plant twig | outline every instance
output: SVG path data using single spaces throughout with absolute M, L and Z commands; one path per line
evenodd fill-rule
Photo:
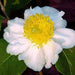
M 43 75 L 42 70 L 41 72 L 40 70 L 39 75 Z
M 8 20 L 9 18 L 6 12 L 5 13 L 5 9 L 1 1 L 1 0 L 0 1 L 0 6 L 2 11 Z
M 7 0 L 4 0 L 4 5 L 3 3 L 4 7 L 5 7 L 7 3 Z
M 43 75 L 42 71 L 38 72 L 37 71 L 36 75 Z

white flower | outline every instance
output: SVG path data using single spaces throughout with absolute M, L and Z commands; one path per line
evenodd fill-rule
M 74 46 L 75 44 L 75 31 L 71 29 L 65 28 L 67 23 L 62 17 L 64 14 L 63 10 L 62 12 L 61 10 L 60 12 L 54 8 L 46 6 L 45 7 L 41 7 L 41 8 L 37 6 L 38 7 L 32 8 L 34 9 L 29 9 L 25 10 L 24 15 L 24 19 L 23 19 L 16 17 L 15 19 L 9 20 L 7 24 L 9 25 L 5 28 L 4 33 L 5 31 L 4 36 L 4 38 L 9 44 L 7 48 L 7 53 L 10 53 L 12 55 L 18 55 L 18 59 L 20 60 L 24 60 L 24 61 L 27 66 L 35 71 L 40 71 L 45 65 L 45 68 L 49 68 L 54 64 L 57 62 L 59 56 L 58 55 L 62 50 L 64 48 L 70 48 Z

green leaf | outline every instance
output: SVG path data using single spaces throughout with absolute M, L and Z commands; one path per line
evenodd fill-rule
M 0 75 L 21 75 L 24 71 L 26 68 L 26 66 L 23 61 L 18 61 L 18 60 L 17 56 L 12 56 L 6 53 L 6 48 L 8 44 L 4 39 L 0 39 Z
M 32 0 L 7 0 L 7 3 L 5 9 L 6 7 L 6 11 L 8 15 L 9 16 L 10 16 L 12 12 L 13 13 L 15 11 L 24 9 L 25 11 L 25 6 Z M 18 12 L 17 11 L 17 13 L 18 13 Z
M 16 1 L 11 4 L 15 5 L 20 4 L 20 0 L 15 0 Z
M 64 75 L 75 75 L 75 46 L 74 48 L 68 49 L 64 49 L 60 55 L 59 54 L 59 59 L 55 66 L 56 66 L 57 70 L 63 74 Z

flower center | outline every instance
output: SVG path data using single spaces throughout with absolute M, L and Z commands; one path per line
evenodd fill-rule
M 53 26 L 54 23 L 47 14 L 45 17 L 43 14 L 36 14 L 31 16 L 30 16 L 25 20 L 24 29 L 24 37 L 25 37 L 31 41 L 33 43 L 34 43 L 39 46 L 43 46 L 43 44 L 45 44 L 49 41 L 50 41 L 51 38 L 52 40 L 54 29 L 54 24 Z

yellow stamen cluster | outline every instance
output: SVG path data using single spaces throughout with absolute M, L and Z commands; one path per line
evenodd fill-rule
M 54 24 L 53 26 L 54 23 L 47 14 L 45 17 L 43 14 L 34 14 L 36 15 L 32 15 L 28 17 L 25 21 L 24 28 L 24 37 L 25 37 L 31 41 L 33 43 L 34 43 L 39 46 L 43 46 L 43 44 L 46 44 L 51 38 L 52 40 L 54 29 Z

